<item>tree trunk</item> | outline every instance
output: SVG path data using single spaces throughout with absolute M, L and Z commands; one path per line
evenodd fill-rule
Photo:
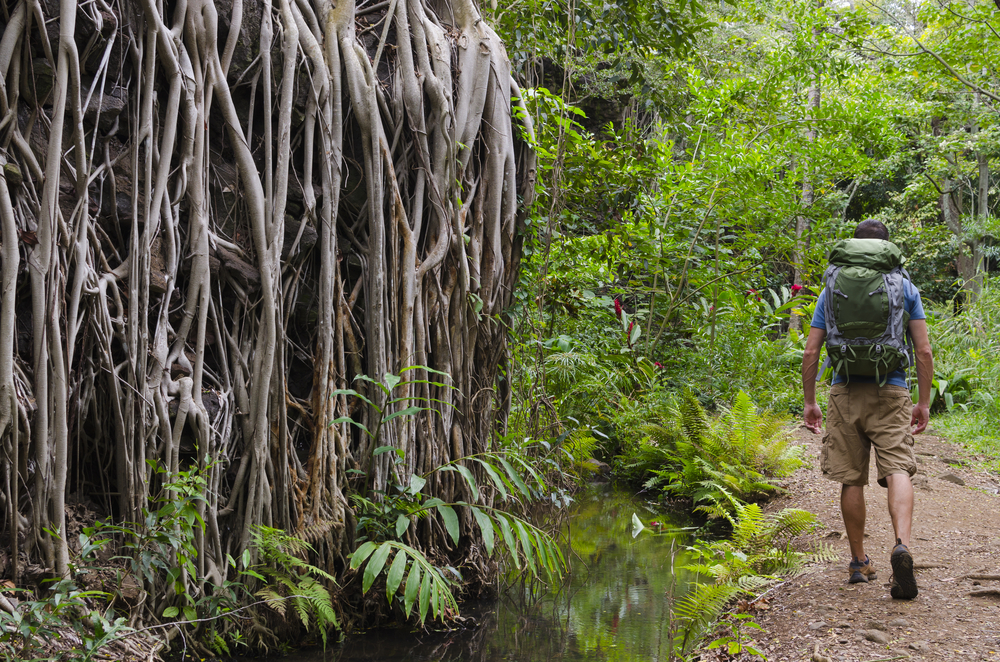
M 808 248 L 810 220 L 804 213 L 796 217 L 795 238 L 795 245 L 793 257 L 793 265 L 794 271 L 793 284 L 802 286 L 802 270 Z M 803 170 L 802 191 L 800 203 L 803 210 L 809 209 L 814 204 L 814 188 L 813 177 L 810 171 L 810 163 L 807 159 L 803 164 Z M 814 74 L 813 83 L 808 90 L 807 113 L 808 118 L 815 117 L 821 102 L 821 92 L 819 74 Z M 789 321 L 790 329 L 801 331 L 803 323 L 801 316 L 792 314 Z M 805 134 L 807 142 L 814 143 L 817 135 L 815 124 L 809 124 Z
M 939 204 L 944 222 L 948 228 L 958 239 L 958 251 L 956 257 L 956 269 L 962 282 L 961 291 L 968 300 L 974 300 L 978 295 L 978 259 L 979 247 L 978 242 L 968 237 L 964 224 L 960 183 L 952 179 L 950 173 L 942 181 L 939 191 Z M 957 154 L 947 152 L 944 156 L 952 174 L 957 172 Z M 935 136 L 941 135 L 940 126 L 941 118 L 935 118 L 932 122 L 932 129 Z
M 353 378 L 362 370 L 376 379 L 418 364 L 393 395 L 440 400 L 440 409 L 393 420 L 379 442 L 404 451 L 407 471 L 421 472 L 487 448 L 507 409 L 496 383 L 506 352 L 505 317 L 520 266 L 522 215 L 532 201 L 535 172 L 531 127 L 502 44 L 470 0 L 397 0 L 377 2 L 190 0 L 185 3 L 6 0 L 8 20 L 0 44 L 0 107 L 6 178 L 0 182 L 3 296 L 0 318 L 0 428 L 7 531 L 27 535 L 27 560 L 68 573 L 64 501 L 76 485 L 111 515 L 133 521 L 180 471 L 200 470 L 206 481 L 200 512 L 208 525 L 198 540 L 198 576 L 183 579 L 193 587 L 232 578 L 225 556 L 247 547 L 253 528 L 266 524 L 293 532 L 315 525 L 329 532 L 313 545 L 332 572 L 342 571 L 354 541 L 348 469 L 367 470 L 367 489 L 385 490 L 392 479 L 386 454 L 372 461 L 370 441 L 352 425 L 331 422 L 346 414 L 375 428 L 361 400 L 337 392 L 353 387 L 375 401 L 380 392 Z M 462 497 L 461 484 L 440 479 L 426 490 L 448 501 Z M 431 384 L 423 367 L 448 373 L 451 389 Z M 420 544 L 446 547 L 437 527 L 427 527 Z M 30 501 L 17 492 L 21 484 L 34 486 Z M 15 317 L 29 334 L 16 342 Z

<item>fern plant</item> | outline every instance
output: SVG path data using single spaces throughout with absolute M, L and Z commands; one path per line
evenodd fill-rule
M 672 497 L 689 499 L 696 504 L 696 508 L 714 517 L 721 517 L 723 511 L 733 513 L 733 498 L 743 502 L 759 499 L 778 489 L 773 479 L 788 475 L 801 464 L 801 447 L 791 445 L 789 434 L 783 433 L 781 419 L 758 411 L 751 398 L 741 391 L 737 396 L 733 405 L 716 420 L 711 420 L 689 389 L 683 395 L 677 414 L 679 425 L 666 423 L 647 424 L 642 428 L 645 436 L 641 445 L 655 451 L 661 459 L 659 466 L 648 466 L 644 488 L 660 490 Z
M 683 567 L 712 580 L 705 583 L 697 583 L 683 596 L 675 598 L 671 589 L 669 615 L 672 646 L 671 659 L 684 659 L 702 644 L 703 640 L 734 598 L 740 595 L 752 596 L 781 578 L 798 574 L 806 563 L 813 561 L 830 561 L 837 557 L 832 546 L 819 544 L 809 552 L 798 551 L 791 544 L 793 537 L 815 530 L 816 516 L 804 510 L 787 509 L 771 514 L 764 514 L 759 505 L 742 503 L 730 495 L 732 510 L 720 509 L 719 516 L 727 519 L 732 527 L 731 537 L 726 540 L 699 543 L 687 550 L 694 554 L 694 562 Z M 644 532 L 649 535 L 662 535 L 660 528 L 647 529 L 637 515 L 633 514 L 633 538 Z
M 687 569 L 711 576 L 718 582 L 735 584 L 745 591 L 750 592 L 778 579 L 798 574 L 807 562 L 833 560 L 837 556 L 832 547 L 821 543 L 808 552 L 797 551 L 791 544 L 792 539 L 815 529 L 817 520 L 813 514 L 799 509 L 784 509 L 774 514 L 764 514 L 758 504 L 744 504 L 730 497 L 733 511 L 720 509 L 719 514 L 730 522 L 733 534 L 729 539 L 704 544 L 697 548 L 701 560 Z
M 282 530 L 264 526 L 256 526 L 251 532 L 252 545 L 256 548 L 261 562 L 248 572 L 267 584 L 255 593 L 272 609 L 284 617 L 289 610 L 298 618 L 307 632 L 313 627 L 320 634 L 325 648 L 330 629 L 339 629 L 339 623 L 333 607 L 332 595 L 324 582 L 335 584 L 335 578 L 328 573 L 308 563 L 304 560 L 313 549 L 304 539 L 288 534 Z M 250 554 L 248 550 L 244 555 L 244 562 L 248 561 Z
M 688 655 L 700 644 L 711 627 L 721 616 L 732 599 L 740 593 L 740 588 L 732 583 L 721 582 L 712 584 L 697 584 L 679 599 L 672 602 L 670 614 L 674 631 L 672 644 L 672 654 L 680 659 L 684 659 Z

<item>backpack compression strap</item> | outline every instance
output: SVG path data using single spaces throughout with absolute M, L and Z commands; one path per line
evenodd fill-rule
M 844 357 L 848 345 L 843 342 L 843 337 L 837 326 L 833 296 L 840 296 L 844 298 L 849 298 L 845 294 L 836 288 L 836 281 L 841 267 L 836 265 L 829 265 L 824 276 L 825 286 L 824 312 L 827 335 L 827 360 L 831 362 L 835 373 L 840 374 L 843 369 L 845 381 L 850 379 Z M 838 343 L 841 347 L 841 355 L 835 364 L 830 356 L 829 347 Z

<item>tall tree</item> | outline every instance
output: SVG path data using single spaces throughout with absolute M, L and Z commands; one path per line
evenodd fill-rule
M 247 547 L 253 526 L 266 525 L 293 531 L 315 523 L 330 530 L 317 549 L 323 564 L 341 570 L 354 542 L 348 470 L 364 470 L 366 487 L 383 491 L 392 480 L 387 456 L 373 457 L 372 441 L 340 418 L 350 414 L 374 429 L 371 411 L 343 390 L 353 387 L 379 405 L 386 399 L 354 376 L 404 374 L 391 414 L 419 395 L 443 402 L 439 411 L 395 418 L 382 427 L 381 443 L 397 449 L 409 471 L 420 472 L 485 449 L 507 406 L 498 375 L 505 357 L 505 318 L 521 257 L 519 226 L 535 189 L 531 126 L 502 44 L 472 0 L 314 1 L 115 0 L 42 2 L 7 0 L 0 50 L 0 134 L 5 178 L 0 188 L 3 294 L 0 318 L 0 426 L 5 516 L 12 544 L 25 535 L 27 559 L 68 574 L 66 495 L 92 495 L 117 517 L 137 521 L 163 483 L 194 467 L 206 476 L 205 535 L 198 539 L 197 577 L 182 577 L 195 592 L 227 576 L 226 554 Z M 446 500 L 461 496 L 464 483 L 436 477 L 427 488 Z M 445 545 L 442 527 L 428 521 L 413 542 Z M 428 378 L 423 366 L 450 375 L 447 386 Z

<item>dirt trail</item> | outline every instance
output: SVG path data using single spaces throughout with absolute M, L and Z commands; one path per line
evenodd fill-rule
M 889 554 L 894 541 L 884 490 L 875 483 L 874 466 L 866 494 L 867 506 L 866 551 L 874 562 L 879 578 L 868 584 L 848 585 L 846 568 L 851 556 L 839 511 L 839 486 L 821 476 L 818 458 L 822 438 L 801 429 L 796 433 L 806 447 L 809 466 L 798 471 L 788 482 L 788 493 L 769 504 L 768 510 L 798 506 L 816 514 L 823 526 L 810 538 L 832 544 L 841 555 L 837 561 L 810 566 L 805 573 L 770 592 L 770 609 L 756 618 L 766 631 L 757 637 L 772 662 L 812 661 L 816 644 L 820 647 L 818 661 L 861 662 L 911 658 L 925 660 L 986 660 L 1000 662 L 1000 580 L 963 578 L 970 574 L 1000 576 L 1000 501 L 997 477 L 977 469 L 977 457 L 931 433 L 916 436 L 918 475 L 914 477 L 915 507 L 911 550 L 915 559 L 919 596 L 913 601 L 892 600 L 889 595 Z M 984 597 L 969 596 L 971 592 L 994 588 L 998 593 Z

